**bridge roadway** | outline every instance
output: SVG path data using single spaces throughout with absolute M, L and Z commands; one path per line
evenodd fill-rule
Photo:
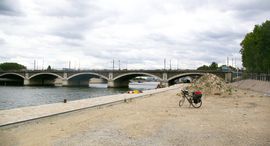
M 25 71 L 18 71 L 0 72 L 0 79 L 1 85 L 6 85 L 5 80 L 17 80 L 16 84 L 28 86 L 35 85 L 43 85 L 66 86 L 88 86 L 90 78 L 99 78 L 103 80 L 108 83 L 108 87 L 128 87 L 129 81 L 133 78 L 140 76 L 148 76 L 153 77 L 160 81 L 161 85 L 164 87 L 166 87 L 174 84 L 174 81 L 182 77 L 189 76 L 196 77 L 201 76 L 206 73 L 211 73 L 221 77 L 228 82 L 232 81 L 232 72 L 212 71 L 185 70 L 76 70 L 72 71 L 58 70 L 27 70 Z

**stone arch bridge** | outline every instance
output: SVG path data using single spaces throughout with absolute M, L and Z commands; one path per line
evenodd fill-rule
M 211 73 L 219 76 L 229 83 L 232 79 L 232 72 L 210 71 L 186 70 L 79 70 L 74 71 L 54 70 L 49 71 L 45 70 L 41 71 L 42 70 L 36 70 L 34 71 L 28 70 L 26 71 L 2 72 L 0 72 L 0 79 L 1 85 L 5 85 L 6 82 L 14 82 L 18 83 L 22 85 L 43 85 L 66 86 L 89 86 L 89 80 L 92 78 L 100 78 L 108 83 L 108 87 L 127 87 L 129 83 L 129 80 L 138 76 L 150 76 L 155 78 L 159 80 L 162 86 L 166 87 L 172 85 L 176 79 L 187 76 L 191 76 L 196 77 L 201 76 L 206 73 Z

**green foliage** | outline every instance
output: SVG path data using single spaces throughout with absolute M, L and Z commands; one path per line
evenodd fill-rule
M 7 62 L 5 63 L 1 63 L 0 66 L 0 70 L 4 71 L 17 70 L 23 70 L 27 68 L 23 65 L 17 63 Z
M 206 65 L 201 66 L 196 69 L 198 70 L 218 70 L 218 64 L 216 62 L 212 62 L 212 64 L 208 66 Z
M 269 73 L 270 71 L 270 21 L 268 20 L 261 25 L 255 25 L 253 32 L 248 33 L 240 44 L 242 48 L 241 48 L 240 52 L 242 55 L 242 59 L 243 65 L 246 69 L 249 72 L 253 72 L 262 73 L 260 72 Z
M 209 70 L 209 67 L 206 65 L 205 65 L 198 67 L 197 70 Z
M 217 70 L 218 68 L 218 64 L 216 62 L 212 62 L 212 63 L 209 67 L 210 70 Z

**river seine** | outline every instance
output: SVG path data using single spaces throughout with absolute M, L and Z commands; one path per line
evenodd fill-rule
M 158 82 L 146 82 L 142 83 L 138 83 L 130 84 L 128 88 L 107 88 L 107 84 L 94 84 L 89 87 L 51 87 L 29 86 L 0 86 L 0 110 L 9 109 L 28 106 L 32 106 L 46 104 L 61 102 L 65 99 L 69 100 L 67 101 L 75 100 L 98 97 L 101 96 L 117 94 L 126 93 L 127 91 L 137 89 L 142 90 L 146 90 L 153 89 L 157 87 Z

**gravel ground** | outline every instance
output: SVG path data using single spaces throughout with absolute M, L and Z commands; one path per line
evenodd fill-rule
M 270 146 L 270 97 L 267 97 L 262 94 L 250 91 L 240 90 L 233 92 L 233 95 L 224 97 L 218 96 L 211 96 L 203 97 L 203 104 L 201 108 L 197 109 L 188 106 L 188 102 L 184 103 L 184 107 L 178 108 L 179 96 L 175 95 L 180 90 L 172 90 L 147 97 L 133 100 L 126 103 L 95 109 L 90 109 L 34 121 L 17 125 L 5 127 L 1 127 L 0 136 L 1 145 L 6 146 L 23 145 L 27 146 L 36 145 L 53 145 L 57 146 L 78 145 L 113 145 L 117 146 L 126 145 L 153 145 L 157 146 L 196 145 L 239 145 L 252 146 L 256 145 L 265 146 Z
M 270 82 L 268 81 L 263 81 L 248 79 L 244 80 L 239 80 L 241 81 L 231 83 L 232 86 L 242 89 L 246 89 L 255 91 L 264 93 L 268 96 L 270 96 Z

